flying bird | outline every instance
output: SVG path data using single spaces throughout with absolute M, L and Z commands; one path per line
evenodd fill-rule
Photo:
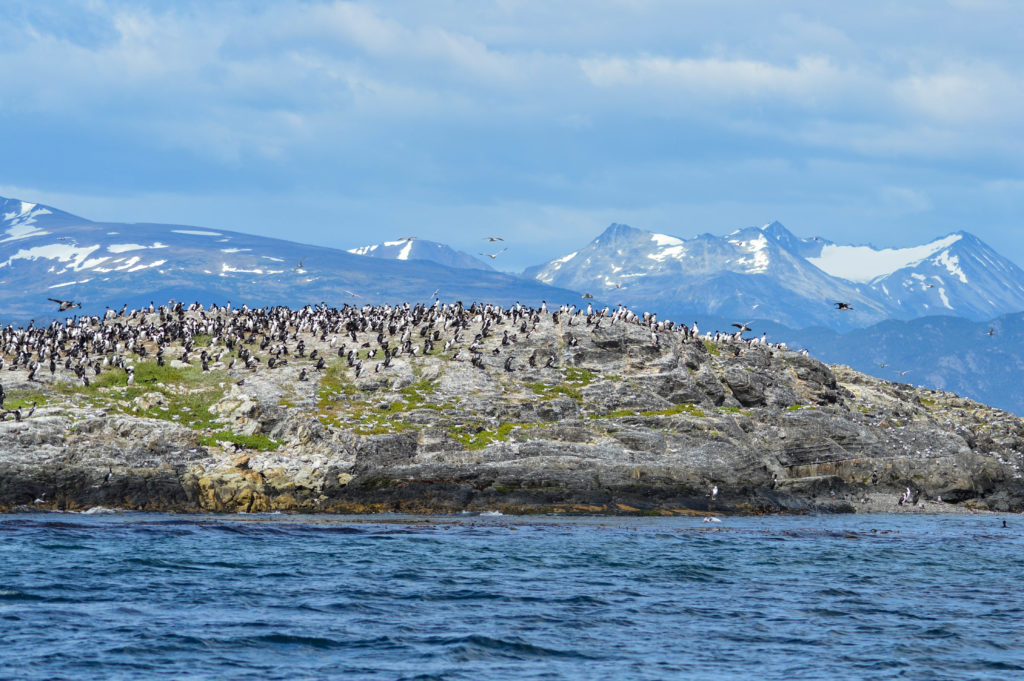
M 504 248 L 503 248 L 502 249 L 495 253 L 494 254 L 484 253 L 481 252 L 480 255 L 481 255 L 494 259 L 501 253 L 508 249 Z
M 845 302 L 835 302 L 834 304 L 836 309 L 840 311 L 849 310 L 854 310 L 854 308 L 849 304 Z
M 584 299 L 593 299 L 594 297 L 593 295 L 588 292 L 587 292 L 582 295 L 583 300 Z
M 343 292 L 347 295 L 351 297 L 357 298 L 361 296 L 349 290 L 343 290 Z
M 738 328 L 741 334 L 752 329 L 749 326 L 749 322 L 741 324 L 733 323 L 732 326 Z
M 305 258 L 301 258 L 299 262 L 293 269 L 297 272 L 301 270 L 302 270 Z
M 61 312 L 76 308 L 80 308 L 82 304 L 71 301 L 67 301 L 51 298 L 47 298 L 47 300 L 57 303 L 59 306 L 59 311 Z
M 991 328 L 991 326 L 986 335 L 991 336 L 989 337 L 994 336 L 994 328 Z
M 503 241 L 504 241 L 504 239 L 500 237 L 498 237 L 489 236 L 484 238 L 490 242 Z

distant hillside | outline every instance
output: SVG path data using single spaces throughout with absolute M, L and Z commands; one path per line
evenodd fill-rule
M 443 300 L 483 300 L 504 304 L 546 301 L 558 304 L 580 301 L 579 293 L 485 268 L 461 269 L 422 260 L 396 260 L 363 257 L 340 250 L 223 230 L 189 226 L 95 222 L 46 206 L 0 197 L 0 323 L 57 317 L 57 305 L 46 299 L 54 298 L 80 302 L 85 313 L 102 313 L 106 307 L 136 306 L 169 300 L 243 301 L 250 305 L 283 304 L 300 305 L 310 301 L 326 301 L 333 305 L 425 301 L 436 295 Z
M 476 269 L 493 270 L 491 266 L 471 255 L 454 249 L 444 244 L 432 241 L 412 238 L 395 241 L 388 241 L 347 250 L 351 253 L 370 257 L 399 260 L 427 260 L 450 267 L 469 269 Z

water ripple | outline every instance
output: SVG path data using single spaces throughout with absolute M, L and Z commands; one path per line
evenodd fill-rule
M 519 518 L 507 516 L 419 517 L 175 516 L 137 513 L 93 514 L 32 513 L 0 517 L 0 678 L 41 679 L 448 679 L 816 679 L 1014 679 L 1024 668 L 1020 621 L 1024 616 L 1024 544 L 1020 532 L 999 529 L 1002 518 L 881 516 L 773 518 L 725 518 L 721 527 L 708 528 L 692 518 Z

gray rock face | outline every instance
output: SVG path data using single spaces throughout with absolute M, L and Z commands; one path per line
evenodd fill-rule
M 691 339 L 675 330 L 661 330 L 655 343 L 647 326 L 603 317 L 598 328 L 581 314 L 532 319 L 527 334 L 509 321 L 495 321 L 485 336 L 478 319 L 461 331 L 462 340 L 445 352 L 397 354 L 389 367 L 376 367 L 365 357 L 362 377 L 338 358 L 320 373 L 293 351 L 288 366 L 270 371 L 223 367 L 182 384 L 69 391 L 58 376 L 27 382 L 23 369 L 3 373 L 8 392 L 42 403 L 30 418 L 0 420 L 0 509 L 110 507 L 159 510 L 350 512 L 384 511 L 629 512 L 746 512 L 950 509 L 1024 510 L 1024 426 L 1019 418 L 952 395 L 874 379 L 841 366 L 828 366 L 793 351 L 730 339 Z M 296 328 L 296 337 L 326 357 L 334 350 L 327 339 Z M 375 345 L 376 333 L 362 329 L 351 346 Z M 478 341 L 481 367 L 469 363 L 465 347 Z M 896 504 L 907 487 L 919 498 L 916 506 Z M 304 367 L 310 378 L 296 380 Z

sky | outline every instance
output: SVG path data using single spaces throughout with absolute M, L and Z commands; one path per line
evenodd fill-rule
M 515 0 L 390 0 L 379 2 L 220 0 L 139 1 L 99 0 L 5 0 L 0 6 L 0 195 L 43 203 L 95 220 L 186 224 L 254 233 L 344 249 L 407 236 L 440 241 L 471 253 L 487 250 L 485 236 L 502 236 L 509 249 L 491 264 L 513 272 L 578 249 L 614 222 L 684 237 L 780 221 L 796 234 L 885 247 L 915 245 L 963 228 L 1024 266 L 1024 40 L 1024 3 L 1019 0 L 933 0 L 843 3 L 712 0 L 593 0 L 561 3 Z

